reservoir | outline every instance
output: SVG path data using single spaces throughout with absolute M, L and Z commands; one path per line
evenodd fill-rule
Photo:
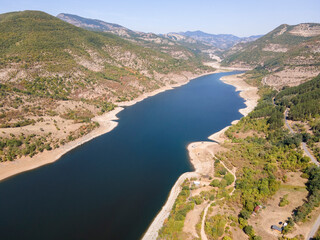
M 200 77 L 183 86 L 153 96 L 125 109 L 117 115 L 119 124 L 114 130 L 80 146 L 64 155 L 61 159 L 53 163 L 34 170 L 22 173 L 0 182 L 0 240 L 105 240 L 140 239 L 164 204 L 172 187 L 182 173 L 192 171 L 186 147 L 190 142 L 199 141 L 206 141 L 208 136 L 220 130 L 242 116 L 237 110 L 245 107 L 244 100 L 240 98 L 234 87 L 223 83 L 219 80 L 222 76 L 235 74 L 240 72 L 218 73 Z

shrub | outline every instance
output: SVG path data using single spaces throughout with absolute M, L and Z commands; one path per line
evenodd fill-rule
M 218 179 L 214 179 L 210 184 L 210 186 L 214 187 L 218 187 L 220 185 L 220 181 Z
M 223 179 L 225 179 L 228 187 L 230 185 L 234 182 L 234 177 L 231 173 L 227 173 L 224 177 Z
M 255 235 L 255 233 L 252 226 L 248 225 L 243 228 L 243 229 L 245 233 L 249 236 L 253 238 Z
M 280 200 L 279 205 L 281 207 L 283 207 L 289 204 L 289 202 L 287 198 L 288 198 L 288 194 L 284 195 Z

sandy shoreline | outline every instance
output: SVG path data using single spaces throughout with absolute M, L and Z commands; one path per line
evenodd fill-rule
M 17 174 L 37 168 L 41 166 L 55 162 L 59 159 L 65 154 L 75 148 L 95 138 L 111 131 L 116 127 L 118 123 L 114 121 L 119 119 L 115 116 L 125 108 L 122 107 L 131 106 L 147 98 L 158 94 L 162 92 L 176 88 L 186 84 L 192 80 L 202 76 L 220 72 L 218 71 L 206 73 L 200 75 L 196 75 L 186 76 L 185 80 L 179 82 L 174 84 L 164 86 L 154 91 L 143 94 L 131 101 L 117 103 L 118 107 L 113 110 L 102 115 L 94 117 L 92 120 L 98 122 L 101 126 L 88 134 L 64 145 L 59 148 L 50 151 L 46 151 L 39 153 L 33 157 L 23 157 L 12 162 L 8 162 L 0 163 L 0 181 Z
M 113 120 L 119 119 L 115 116 L 124 108 L 118 107 L 104 115 L 100 116 L 94 118 L 95 121 L 99 122 L 100 126 L 99 128 L 95 129 L 88 134 L 74 141 L 66 143 L 65 145 L 51 151 L 45 151 L 36 155 L 33 157 L 23 157 L 12 162 L 6 162 L 0 164 L 0 180 L 2 180 L 25 171 L 28 171 L 39 167 L 56 161 L 60 158 L 65 154 L 75 148 L 105 133 L 109 132 L 115 128 L 119 124 Z
M 214 155 L 214 152 L 220 150 L 220 144 L 224 142 L 225 138 L 224 133 L 230 126 L 228 126 L 223 129 L 215 133 L 207 138 L 216 142 L 209 142 L 205 141 L 199 142 L 194 142 L 190 143 L 187 147 L 189 153 L 189 157 L 191 162 L 194 167 L 195 171 L 193 172 L 188 172 L 181 175 L 171 190 L 168 198 L 165 204 L 161 210 L 153 221 L 144 235 L 142 240 L 155 240 L 158 236 L 158 232 L 161 228 L 166 218 L 168 217 L 176 198 L 181 190 L 181 184 L 185 179 L 193 177 L 199 177 L 208 174 L 208 172 L 213 170 L 213 163 L 212 159 L 207 159 L 203 153 L 208 152 Z M 238 111 L 245 116 L 249 114 L 253 110 L 257 104 L 259 97 L 257 93 L 258 89 L 249 85 L 240 78 L 239 78 L 242 74 L 235 75 L 225 76 L 220 79 L 220 80 L 227 84 L 233 85 L 236 89 L 236 91 L 240 91 L 240 95 L 245 101 L 246 107 Z M 240 120 L 236 120 L 231 123 L 235 124 Z

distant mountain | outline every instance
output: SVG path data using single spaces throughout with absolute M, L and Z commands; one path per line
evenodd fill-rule
M 209 43 L 194 39 L 194 38 L 182 35 L 178 33 L 170 33 L 166 34 L 162 34 L 161 36 L 176 42 L 185 47 L 189 49 L 202 55 L 204 59 L 202 60 L 207 60 L 209 61 L 215 58 L 217 54 L 221 52 L 222 50 L 218 48 L 213 46 Z
M 236 45 L 224 53 L 224 59 L 222 64 L 226 66 L 241 67 L 249 67 L 256 68 L 256 72 L 258 72 L 263 79 L 263 83 L 277 87 L 281 87 L 285 85 L 293 86 L 316 76 L 320 73 L 320 24 L 316 23 L 305 23 L 296 25 L 281 25 L 269 33 L 253 42 Z
M 257 39 L 263 35 L 259 35 L 247 37 L 243 37 L 243 38 L 235 36 L 231 34 L 211 34 L 200 31 L 188 31 L 186 32 L 180 32 L 179 34 L 184 36 L 189 37 L 201 42 L 210 44 L 210 45 L 215 47 L 221 49 L 225 50 L 230 48 L 236 44 L 242 42 L 248 42 L 253 41 Z
M 147 33 L 135 31 L 132 30 L 117 24 L 105 22 L 100 20 L 86 18 L 71 14 L 61 13 L 57 17 L 71 24 L 88 30 L 112 33 L 130 41 L 134 42 L 142 46 L 158 50 L 170 54 L 173 58 L 187 59 L 194 54 L 196 54 L 204 60 L 209 60 L 216 57 L 215 54 L 220 54 L 225 50 L 240 42 L 245 42 L 252 41 L 258 38 L 260 36 L 253 36 L 244 38 L 240 38 L 230 34 L 221 34 L 217 35 L 205 33 L 200 31 L 175 33 L 161 34 Z

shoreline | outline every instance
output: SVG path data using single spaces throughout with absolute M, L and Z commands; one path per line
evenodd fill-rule
M 39 153 L 32 157 L 22 157 L 16 160 L 9 162 L 0 163 L 0 181 L 2 181 L 13 176 L 23 172 L 32 170 L 37 168 L 54 162 L 60 159 L 64 155 L 70 151 L 83 144 L 93 139 L 109 132 L 113 130 L 118 124 L 115 120 L 118 120 L 117 114 L 122 111 L 124 107 L 131 106 L 149 97 L 154 96 L 162 92 L 176 88 L 184 85 L 195 79 L 203 76 L 221 72 L 218 68 L 216 71 L 212 72 L 205 73 L 197 75 L 192 73 L 191 76 L 182 75 L 187 79 L 173 84 L 166 85 L 155 90 L 154 91 L 145 93 L 137 97 L 136 99 L 129 101 L 117 103 L 117 107 L 115 109 L 100 116 L 96 116 L 91 120 L 98 122 L 100 126 L 84 136 L 57 148 L 50 151 L 46 151 Z
M 158 236 L 158 232 L 162 227 L 164 222 L 168 217 L 170 213 L 174 203 L 181 189 L 180 185 L 185 179 L 193 177 L 199 177 L 206 174 L 211 168 L 212 162 L 204 161 L 198 157 L 200 151 L 210 151 L 214 156 L 214 152 L 219 148 L 221 143 L 223 143 L 226 138 L 224 136 L 225 131 L 232 125 L 237 123 L 240 120 L 234 120 L 230 125 L 211 135 L 207 138 L 215 142 L 202 141 L 200 142 L 193 142 L 188 144 L 187 148 L 189 155 L 189 159 L 195 170 L 192 172 L 187 172 L 181 175 L 176 182 L 172 188 L 168 197 L 165 204 L 157 215 L 144 234 L 141 240 L 156 240 Z M 258 102 L 259 97 L 257 93 L 258 89 L 246 83 L 243 79 L 238 77 L 244 74 L 234 74 L 236 75 L 231 75 L 220 78 L 221 81 L 227 84 L 234 86 L 236 92 L 240 91 L 239 96 L 244 99 L 246 107 L 238 110 L 244 116 L 246 116 L 254 109 Z

